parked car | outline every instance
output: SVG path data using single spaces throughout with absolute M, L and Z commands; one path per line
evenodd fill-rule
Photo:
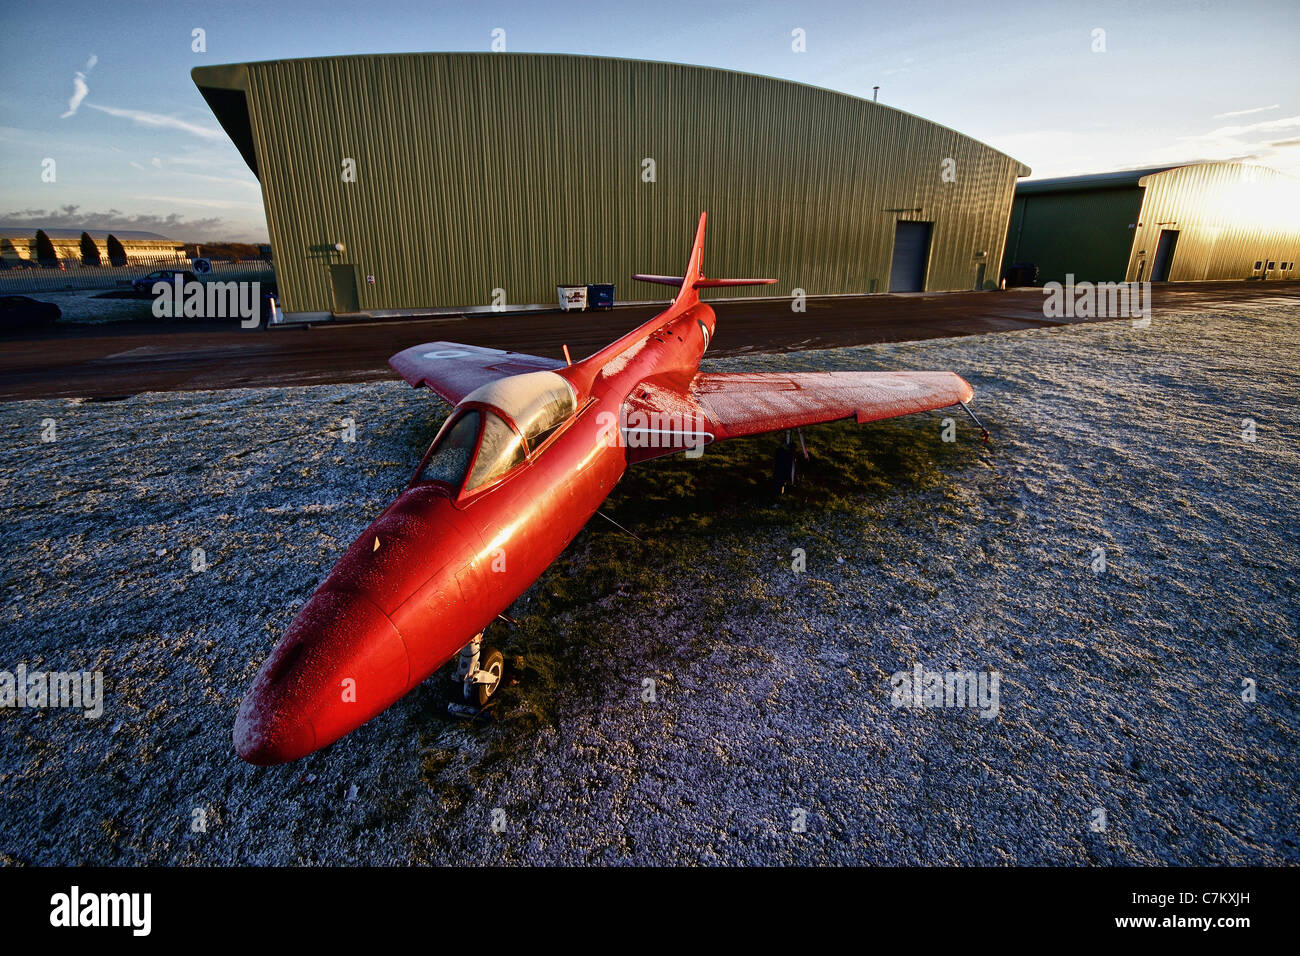
M 1016 263 L 1007 267 L 1005 271 L 1006 287 L 1023 287 L 1036 285 L 1039 274 L 1039 268 L 1034 263 Z
M 0 332 L 41 328 L 53 325 L 61 317 L 61 310 L 53 303 L 43 302 L 24 296 L 2 296 L 0 300 Z
M 156 282 L 174 282 L 175 275 L 180 275 L 183 282 L 199 281 L 195 273 L 186 269 L 175 268 L 156 270 L 143 277 L 132 282 L 132 289 L 138 293 L 151 293 Z

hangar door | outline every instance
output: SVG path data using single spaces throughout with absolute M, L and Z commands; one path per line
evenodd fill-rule
M 932 222 L 897 221 L 888 292 L 915 292 L 924 290 L 932 226 Z
M 1163 282 L 1168 280 L 1173 256 L 1176 248 L 1179 230 L 1161 229 L 1157 249 L 1152 268 L 1151 282 Z
M 333 313 L 338 314 L 348 314 L 355 313 L 360 311 L 356 280 L 355 266 L 351 264 L 330 264 L 331 289 L 333 302 Z

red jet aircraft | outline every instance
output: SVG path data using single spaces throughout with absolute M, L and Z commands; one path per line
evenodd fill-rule
M 578 363 L 446 342 L 419 345 L 391 357 L 390 364 L 409 384 L 427 387 L 455 406 L 403 492 L 355 541 L 299 614 L 257 674 L 238 711 L 233 737 L 240 757 L 261 765 L 293 761 L 326 746 L 378 715 L 458 654 L 465 697 L 484 706 L 502 678 L 503 660 L 498 650 L 482 654 L 481 633 L 530 587 L 593 516 L 632 463 L 682 451 L 694 457 L 710 442 L 855 417 L 861 423 L 967 403 L 974 391 L 959 375 L 945 372 L 706 373 L 697 368 L 715 330 L 715 311 L 699 299 L 700 289 L 774 283 L 775 279 L 709 279 L 701 274 L 706 215 L 702 213 L 684 277 L 640 276 L 636 279 L 681 287 L 669 309 Z

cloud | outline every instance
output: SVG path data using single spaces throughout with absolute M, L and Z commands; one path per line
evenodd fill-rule
M 1253 108 L 1216 114 L 1211 118 L 1216 119 L 1221 119 L 1252 114 L 1276 109 L 1280 108 L 1280 104 L 1273 104 L 1269 106 Z
M 225 133 L 219 128 L 200 125 L 176 117 L 143 111 L 104 106 L 87 103 L 88 107 L 115 117 L 127 119 L 138 125 L 150 128 L 175 129 L 209 140 L 220 141 L 225 139 Z
M 69 100 L 68 109 L 60 118 L 67 118 L 75 115 L 82 102 L 88 94 L 88 86 L 85 80 L 85 75 L 81 72 L 77 72 L 73 79 L 74 90 Z
M 218 217 L 187 219 L 177 214 L 164 216 L 150 215 L 126 215 L 116 209 L 99 212 L 82 212 L 79 206 L 70 204 L 54 210 L 28 209 L 0 213 L 0 222 L 6 228 L 63 228 L 85 230 L 134 230 L 155 232 L 180 241 L 266 241 L 264 231 L 253 224 L 237 224 Z
M 245 190 L 260 195 L 260 184 L 249 176 L 237 177 L 194 172 L 182 167 L 188 164 L 184 159 L 171 157 L 165 162 L 159 157 L 154 156 L 147 165 L 134 159 L 128 160 L 128 165 L 143 172 L 150 173 L 163 172 L 169 176 L 218 184 L 224 187 Z M 204 200 L 189 198 L 182 201 L 192 204 L 237 203 L 237 200 Z M 172 197 L 149 197 L 179 202 L 183 200 Z M 258 206 L 257 203 L 238 203 L 242 205 Z M 197 160 L 207 166 L 212 166 L 211 162 Z M 182 187 L 186 184 L 175 184 Z
M 75 115 L 88 93 L 87 75 L 99 61 L 97 55 L 91 54 L 87 61 L 83 71 L 76 71 L 73 81 L 74 90 L 69 100 L 68 110 L 62 114 L 60 118 L 67 118 Z
M 1159 166 L 1177 166 L 1201 162 L 1253 162 L 1265 165 L 1292 176 L 1300 177 L 1300 144 L 1293 130 L 1300 129 L 1300 116 L 1178 136 L 1163 130 L 1150 130 L 1126 139 L 1087 129 L 1048 128 L 986 137 L 987 143 L 1032 166 L 1035 179 Z
M 80 206 L 69 204 L 55 210 L 29 209 L 0 213 L 0 220 L 13 227 L 87 229 L 155 231 L 164 234 L 182 232 L 189 235 L 193 229 L 208 231 L 221 226 L 224 221 L 216 217 L 187 220 L 177 214 L 162 216 L 141 214 L 129 216 L 114 208 L 103 212 L 81 212 Z
M 1300 130 L 1300 115 L 1251 123 L 1220 127 L 1205 133 L 1179 137 L 1158 154 L 1160 158 L 1186 157 L 1191 156 L 1210 161 L 1252 161 L 1267 165 L 1293 176 L 1300 173 L 1300 152 L 1295 147 L 1295 131 Z
M 260 194 L 260 185 L 255 179 L 226 176 L 217 176 L 190 172 L 183 170 L 172 169 L 171 174 L 193 179 L 216 183 L 225 186 L 248 190 Z
M 143 201 L 158 202 L 233 210 L 240 208 L 252 209 L 261 211 L 263 207 L 261 203 L 241 200 L 223 199 L 203 199 L 185 196 L 149 195 L 137 195 L 129 198 Z
M 1273 131 L 1300 127 L 1300 115 L 1265 121 L 1245 125 L 1221 127 L 1203 135 L 1208 138 L 1213 137 L 1241 137 L 1252 133 Z

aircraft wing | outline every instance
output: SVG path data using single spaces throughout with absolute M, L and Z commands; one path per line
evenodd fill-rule
M 565 367 L 565 361 L 526 354 L 448 342 L 434 342 L 415 346 L 393 355 L 388 364 L 412 386 L 425 386 L 453 405 L 479 386 L 500 378 L 527 372 L 559 369 Z
M 640 382 L 621 409 L 620 430 L 631 463 L 684 451 L 697 450 L 715 441 L 852 418 L 861 423 L 943 408 L 970 401 L 974 393 L 970 385 L 954 372 L 880 372 L 698 373 L 685 386 L 657 376 Z
M 951 406 L 971 400 L 974 391 L 964 379 L 952 372 L 872 372 L 700 373 L 692 380 L 689 393 L 712 427 L 714 440 L 750 435 L 855 417 L 858 424 Z

